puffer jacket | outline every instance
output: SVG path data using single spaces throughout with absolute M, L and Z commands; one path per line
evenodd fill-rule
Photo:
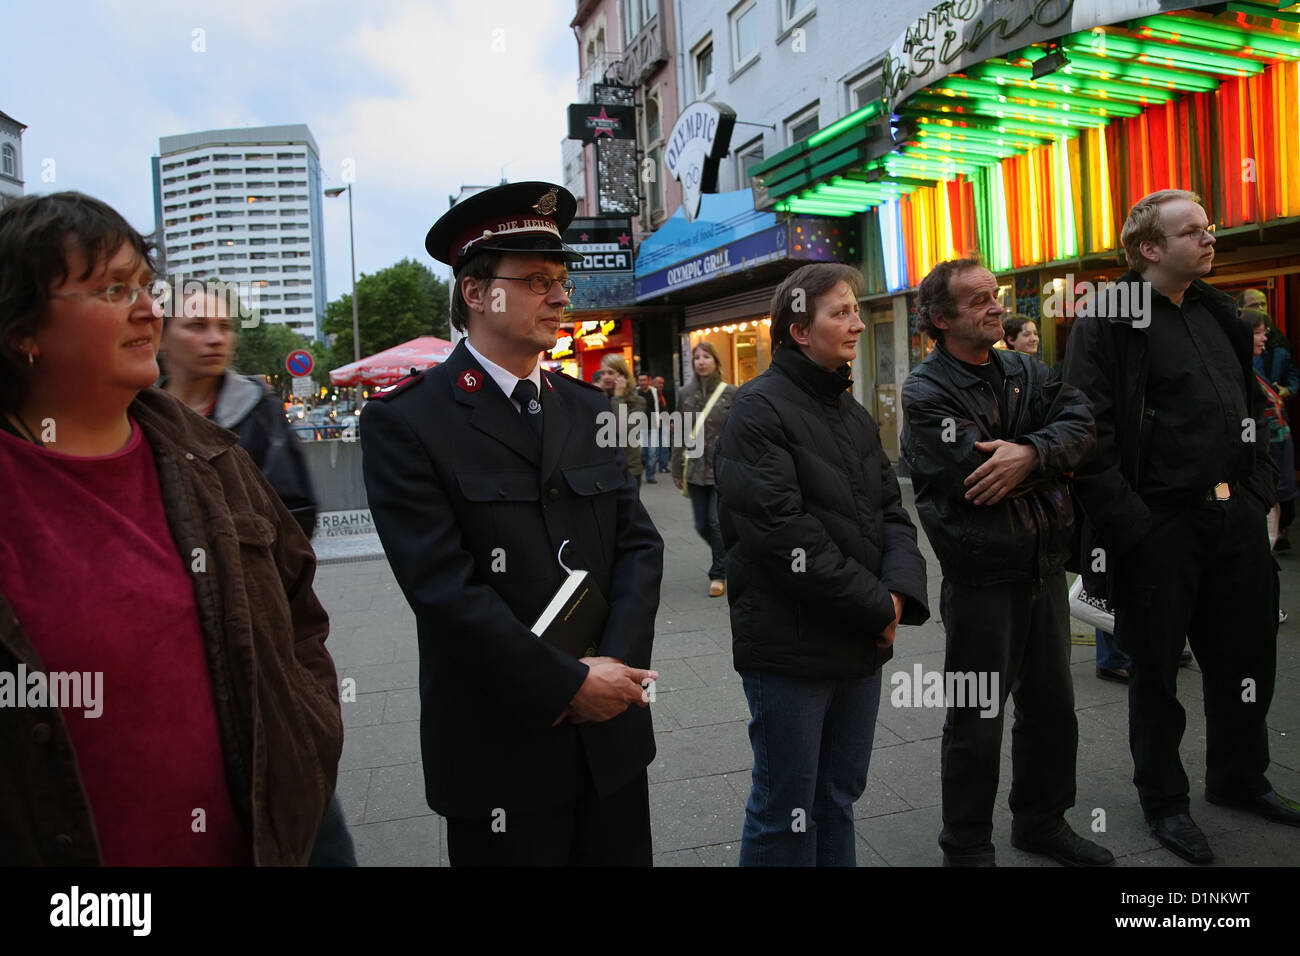
M 186 568 L 196 547 L 208 554 L 207 573 L 193 575 L 196 606 L 207 655 L 226 774 L 236 815 L 250 836 L 255 865 L 306 865 L 335 783 L 343 736 L 335 667 L 324 646 L 329 620 L 311 588 L 316 561 L 307 538 L 247 455 L 237 448 L 234 435 L 186 409 L 177 399 L 155 387 L 142 391 L 128 408 L 153 450 L 168 526 Z M 59 710 L 46 708 L 0 708 L 0 761 L 6 780 L 0 791 L 0 865 L 96 865 L 101 862 L 98 839 L 74 751 Z M 0 593 L 0 670 L 14 672 L 21 661 L 29 671 L 44 669 L 5 596 Z
M 815 679 L 855 679 L 875 673 L 892 655 L 892 647 L 878 645 L 876 639 L 895 617 L 891 591 L 904 596 L 903 624 L 922 624 L 928 617 L 925 562 L 917 546 L 916 530 L 903 507 L 898 482 L 871 415 L 848 394 L 847 366 L 837 373 L 816 365 L 795 348 L 778 348 L 767 371 L 740 388 L 721 435 L 715 461 L 723 534 L 728 550 L 727 575 L 735 667 Z
M 686 481 L 691 484 L 710 486 L 715 484 L 714 460 L 717 444 L 729 411 L 737 395 L 738 387 L 728 384 L 711 411 L 701 430 L 702 444 L 701 454 L 685 459 Z M 708 401 L 713 390 L 703 391 L 699 379 L 694 379 L 681 389 L 678 396 L 677 412 L 683 413 L 682 435 L 674 433 L 670 469 L 671 476 L 682 476 L 686 442 L 690 442 L 692 430 Z M 684 413 L 691 413 L 690 426 L 685 425 Z
M 913 476 L 918 515 L 937 555 L 946 580 L 975 586 L 1022 581 L 1039 582 L 1063 570 L 1068 557 L 1074 528 L 1074 509 L 1067 475 L 1092 456 L 1097 438 L 1087 399 L 1036 358 L 1010 350 L 990 350 L 991 360 L 1000 362 L 1003 375 L 1003 420 L 991 386 L 939 346 L 905 380 L 902 395 L 904 422 L 901 438 L 904 456 Z M 976 505 L 965 499 L 965 479 L 993 454 L 975 449 L 975 442 L 997 439 L 1032 445 L 1038 454 L 1039 467 L 1013 492 L 994 505 Z

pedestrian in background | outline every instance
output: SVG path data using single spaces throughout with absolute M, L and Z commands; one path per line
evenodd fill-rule
M 674 434 L 675 424 L 672 418 L 668 418 L 666 433 L 661 429 L 659 446 L 657 450 L 657 466 L 660 473 L 668 473 L 671 450 L 674 440 Z M 675 409 L 674 399 L 671 390 L 667 387 L 663 376 L 654 376 L 652 383 L 660 397 L 660 412 L 671 414 Z
M 666 445 L 660 433 L 660 413 L 666 410 L 666 404 L 659 386 L 654 383 L 648 373 L 642 372 L 637 379 L 637 393 L 645 403 L 645 409 L 649 425 L 645 440 L 642 444 L 642 458 L 646 483 L 656 483 L 655 472 L 660 459 L 661 452 L 666 452 Z
M 692 351 L 693 380 L 679 391 L 677 409 L 681 412 L 683 435 L 674 441 L 670 467 L 676 487 L 691 499 L 695 531 L 710 546 L 709 597 L 720 597 L 725 593 L 726 553 L 720 526 L 713 464 L 717 443 L 737 389 L 723 380 L 718 353 L 710 343 L 701 340 Z M 686 454 L 688 444 L 692 456 Z
M 881 668 L 890 658 L 898 624 L 921 625 L 928 617 L 925 562 L 875 421 L 851 393 L 849 368 L 865 325 L 859 315 L 860 272 L 842 263 L 820 263 L 795 269 L 777 288 L 771 304 L 773 353 L 771 367 L 738 390 L 716 450 L 715 473 L 724 519 L 734 657 L 751 714 L 749 736 L 755 758 L 740 851 L 740 865 L 855 866 L 854 805 L 865 789 L 881 692 Z
M 230 368 L 237 337 L 236 318 L 228 314 L 234 286 L 212 280 L 187 295 L 172 282 L 173 301 L 180 303 L 164 319 L 159 360 L 164 373 L 159 385 L 199 414 L 238 435 L 239 445 L 252 459 L 309 539 L 314 535 L 317 506 L 303 450 L 283 412 L 281 403 L 260 377 L 239 375 Z M 337 793 L 331 799 L 310 859 L 313 866 L 356 866 L 355 850 Z
M 1262 351 L 1256 346 L 1253 361 L 1254 370 L 1264 384 L 1270 387 L 1282 401 L 1284 407 L 1300 388 L 1300 371 L 1295 364 L 1289 341 L 1275 326 L 1268 312 L 1266 295 L 1260 289 L 1246 289 L 1237 298 L 1240 313 L 1244 316 L 1246 310 L 1255 310 L 1264 315 L 1266 334 Z M 1273 535 L 1275 551 L 1287 551 L 1290 547 L 1287 531 L 1295 518 L 1295 495 L 1285 498 L 1279 497 L 1280 511 Z M 1289 475 L 1289 489 L 1295 489 L 1293 462 Z M 1280 475 L 1279 480 L 1279 493 L 1288 479 L 1288 475 Z M 1275 463 L 1279 463 L 1278 455 L 1274 454 Z
M 1269 529 L 1270 545 L 1276 550 L 1281 535 L 1294 516 L 1297 494 L 1294 447 L 1283 398 L 1256 366 L 1256 377 L 1266 398 L 1264 418 L 1269 430 L 1269 452 L 1278 469 L 1277 502 L 1269 512 Z M 1269 319 L 1266 313 L 1255 309 L 1246 309 L 1239 315 L 1252 329 L 1254 356 L 1257 363 L 1267 346 Z M 1281 612 L 1279 620 L 1285 620 L 1285 613 Z
M 325 647 L 329 620 L 311 588 L 316 562 L 305 534 L 230 433 L 154 386 L 161 329 L 149 244 L 112 207 L 81 193 L 63 192 L 13 200 L 0 213 L 0 524 L 0 671 L 102 674 L 102 712 L 94 716 L 77 707 L 0 708 L 0 763 L 11 769 L 0 797 L 0 865 L 305 865 L 334 788 L 343 735 L 335 667 Z
M 627 460 L 629 473 L 635 477 L 638 489 L 641 485 L 644 466 L 640 445 L 646 438 L 644 429 L 638 429 L 632 416 L 638 412 L 643 420 L 646 412 L 646 404 L 634 387 L 630 370 L 624 358 L 616 353 L 607 353 L 601 360 L 601 386 L 609 398 L 611 407 L 621 428 L 624 421 L 629 423 L 621 446 Z
M 1014 313 L 1010 313 L 1002 317 L 1003 334 L 1003 341 L 1006 348 L 1038 357 L 1039 345 L 1039 337 L 1036 323 L 1030 317 Z

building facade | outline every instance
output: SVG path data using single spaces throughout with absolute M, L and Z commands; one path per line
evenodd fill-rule
M 22 153 L 22 136 L 26 126 L 0 110 L 0 204 L 7 198 L 16 198 L 24 195 L 24 187 Z
M 160 245 L 167 274 L 192 279 L 218 279 L 246 284 L 256 291 L 262 321 L 283 324 L 314 339 L 320 339 L 326 301 L 321 182 L 318 147 L 306 124 L 205 131 L 161 138 L 153 166 L 154 203 L 161 234 Z

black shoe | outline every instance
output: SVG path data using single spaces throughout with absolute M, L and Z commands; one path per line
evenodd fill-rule
M 1241 798 L 1215 793 L 1207 788 L 1204 794 L 1207 802 L 1248 812 L 1272 821 L 1292 826 L 1300 826 L 1300 803 L 1281 796 L 1273 790 L 1258 796 Z
M 1214 855 L 1204 834 L 1186 812 L 1152 820 L 1148 819 L 1151 834 L 1163 845 L 1182 858 L 1194 864 L 1207 864 L 1213 862 Z
M 1081 837 L 1067 826 L 1052 838 L 1029 841 L 1021 839 L 1013 834 L 1011 840 L 1012 845 L 1027 852 L 1048 856 L 1064 866 L 1079 867 L 1094 867 L 1107 866 L 1114 863 L 1114 857 L 1110 851 L 1091 841 Z
M 1129 682 L 1129 673 L 1127 669 L 1121 668 L 1102 668 L 1098 667 L 1096 670 L 1096 675 L 1099 679 L 1126 684 Z
M 646 479 L 646 483 L 657 483 L 656 479 L 652 477 L 650 477 Z

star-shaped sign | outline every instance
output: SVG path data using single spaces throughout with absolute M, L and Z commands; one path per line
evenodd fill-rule
M 612 128 L 617 125 L 617 121 L 608 117 L 603 106 L 597 117 L 592 117 L 588 122 L 588 126 L 594 126 L 596 130 L 593 140 L 603 134 L 612 138 Z
M 589 234 L 585 233 L 580 234 L 580 238 L 584 243 L 589 239 Z
M 618 237 L 618 239 L 620 246 L 627 246 L 630 242 L 630 236 L 625 233 L 621 233 Z

